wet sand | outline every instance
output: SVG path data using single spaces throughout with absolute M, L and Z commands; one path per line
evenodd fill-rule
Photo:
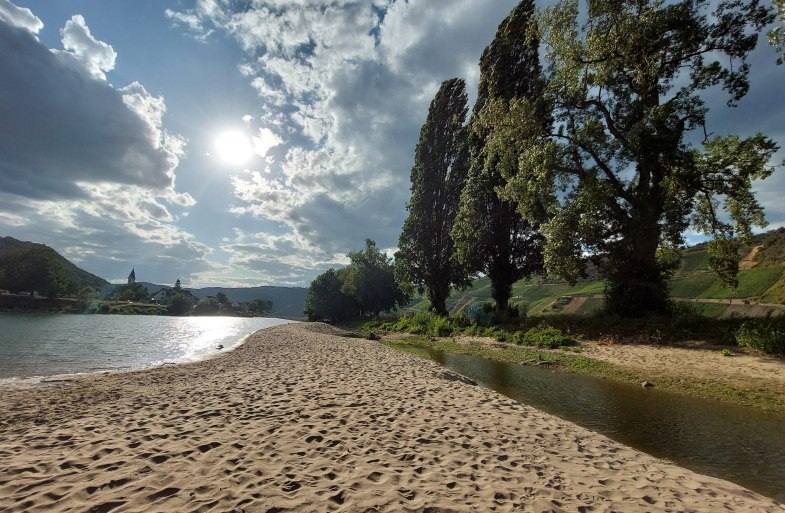
M 368 341 L 337 336 L 340 332 L 322 324 L 293 324 L 259 331 L 238 349 L 206 361 L 135 372 L 77 377 L 73 382 L 22 389 L 3 389 L 0 405 L 0 511 L 58 511 L 99 512 L 151 511 L 252 512 L 317 511 L 586 511 L 785 511 L 780 504 L 732 483 L 704 476 L 649 456 L 570 423 L 471 384 L 430 361 Z

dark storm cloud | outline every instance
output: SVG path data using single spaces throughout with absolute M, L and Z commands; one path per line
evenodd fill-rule
M 41 44 L 30 31 L 0 21 L 0 156 L 0 189 L 4 192 L 35 199 L 83 197 L 84 193 L 76 182 L 120 183 L 160 190 L 172 188 L 176 156 L 160 143 L 156 127 L 126 106 L 122 93 L 75 64 L 73 55 L 65 52 L 56 53 Z

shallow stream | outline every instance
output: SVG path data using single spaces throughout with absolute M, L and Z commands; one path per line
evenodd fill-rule
M 731 481 L 785 503 L 785 413 L 765 412 L 715 401 L 681 396 L 676 394 L 597 378 L 554 371 L 542 368 L 497 362 L 477 357 L 428 350 L 429 356 L 440 364 L 506 396 L 605 435 L 627 445 L 700 473 Z

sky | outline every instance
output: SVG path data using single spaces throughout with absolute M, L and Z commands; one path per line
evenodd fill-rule
M 134 267 L 138 280 L 172 285 L 178 278 L 188 287 L 305 286 L 325 269 L 347 264 L 346 252 L 360 250 L 368 237 L 392 257 L 405 216 L 415 146 L 430 102 L 443 79 L 465 78 L 471 103 L 476 95 L 479 56 L 517 0 L 138 0 L 129 3 L 101 0 L 0 0 L 0 235 L 47 244 L 84 269 L 114 282 L 123 282 Z M 751 135 L 761 131 L 785 147 L 784 66 L 775 66 L 776 56 L 763 37 L 751 59 L 751 92 L 736 109 L 727 109 L 722 93 L 708 93 L 708 130 L 715 134 Z M 785 226 L 785 172 L 779 167 L 771 178 L 755 186 L 771 227 Z M 781 149 L 774 161 L 785 158 Z

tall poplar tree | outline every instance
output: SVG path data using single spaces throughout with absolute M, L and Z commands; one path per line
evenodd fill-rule
M 426 121 L 421 130 L 411 174 L 411 198 L 407 206 L 408 214 L 399 241 L 399 250 L 395 256 L 395 273 L 397 281 L 414 285 L 426 293 L 433 310 L 441 315 L 447 315 L 446 302 L 451 286 L 463 288 L 470 283 L 468 274 L 454 259 L 454 246 L 450 234 L 458 207 L 461 192 L 465 184 L 468 165 L 468 157 L 465 122 L 468 109 L 465 83 L 462 79 L 454 78 L 443 82 L 431 104 Z
M 528 149 L 519 155 L 518 168 L 508 173 L 504 196 L 517 202 L 524 215 L 539 203 L 546 203 L 550 219 L 542 228 L 547 240 L 545 255 L 548 270 L 574 280 L 588 256 L 596 262 L 606 278 L 606 309 L 626 317 L 669 311 L 669 277 L 678 264 L 678 248 L 683 242 L 683 232 L 690 226 L 713 237 L 708 247 L 711 266 L 727 284 L 736 285 L 741 241 L 750 237 L 752 226 L 765 226 L 763 211 L 750 189 L 753 181 L 771 175 L 769 161 L 778 145 L 760 134 L 744 139 L 732 135 L 708 137 L 703 90 L 723 88 L 732 107 L 749 92 L 747 55 L 755 48 L 759 34 L 773 19 L 772 10 L 757 0 L 682 0 L 674 3 L 657 0 L 563 0 L 545 11 L 541 25 L 547 63 L 548 97 L 557 129 L 544 138 L 536 134 L 537 116 L 533 106 L 520 103 L 505 116 L 494 117 L 505 138 L 490 144 L 491 149 L 506 146 L 506 141 L 529 139 Z M 704 135 L 703 147 L 693 143 Z
M 491 292 L 499 312 L 507 311 L 513 283 L 542 269 L 542 238 L 534 225 L 517 211 L 515 203 L 499 196 L 498 191 L 506 185 L 506 177 L 517 171 L 517 158 L 502 158 L 488 153 L 487 144 L 494 131 L 493 125 L 485 122 L 488 111 L 517 99 L 526 99 L 537 105 L 543 126 L 547 126 L 547 117 L 543 103 L 539 102 L 543 89 L 538 51 L 539 42 L 529 29 L 534 19 L 535 9 L 533 0 L 523 0 L 499 26 L 494 40 L 484 51 L 480 60 L 480 80 L 477 99 L 469 125 L 470 168 L 452 233 L 455 242 L 457 260 L 469 270 L 486 274 L 491 282 Z

